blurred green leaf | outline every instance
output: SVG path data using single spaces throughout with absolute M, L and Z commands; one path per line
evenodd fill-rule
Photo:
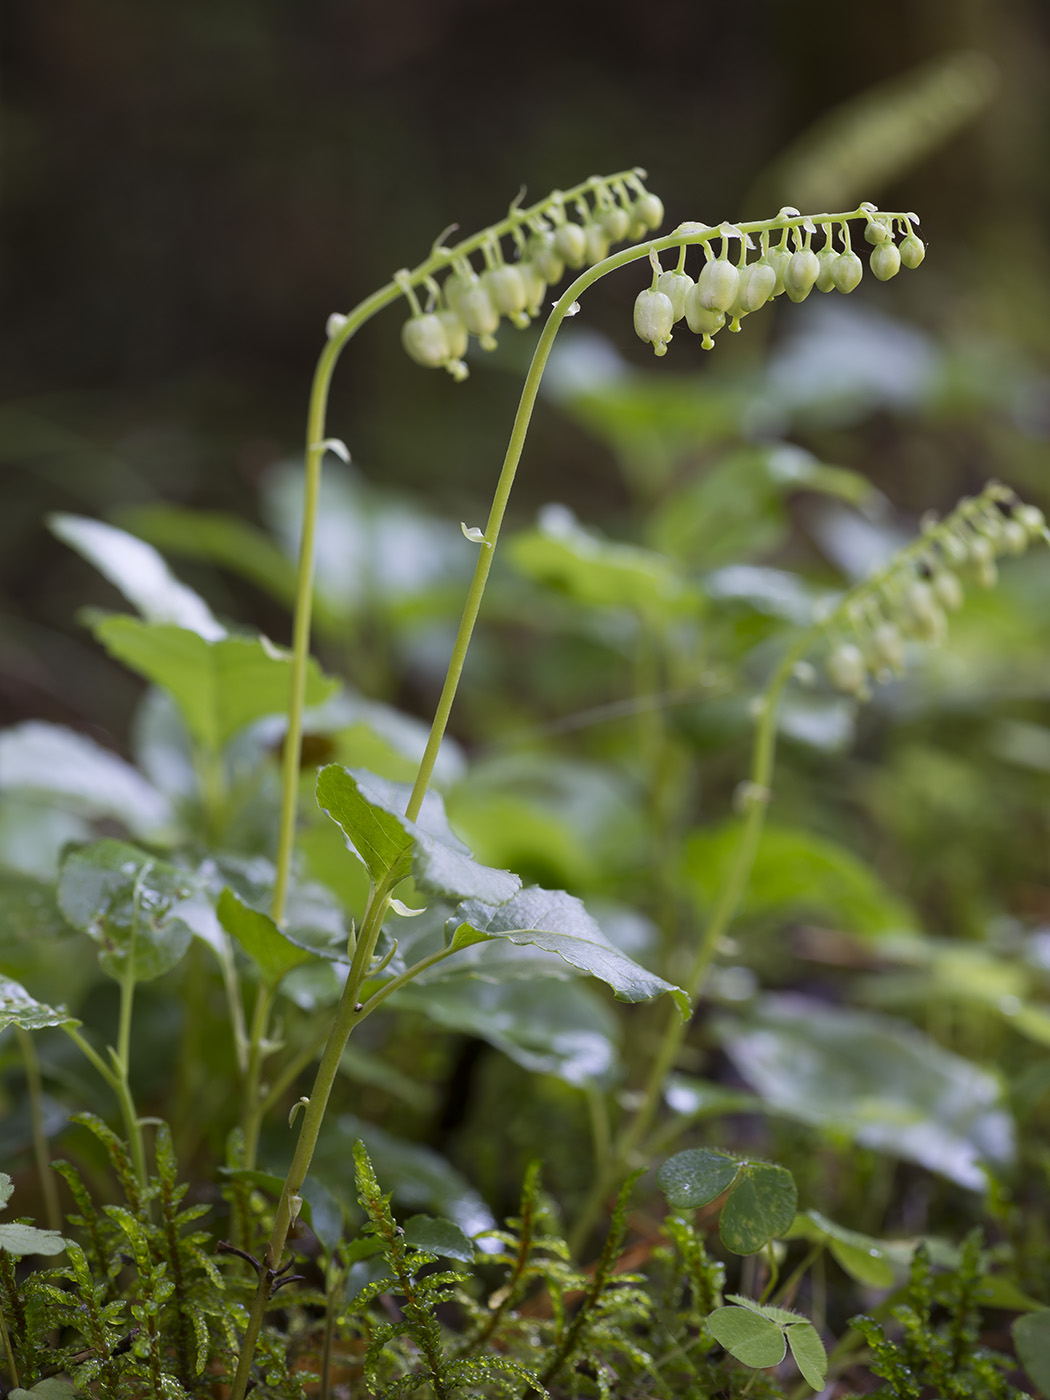
M 1044 1309 L 1034 1312 L 1029 1312 L 1015 1319 L 1010 1330 L 1020 1361 L 1038 1389 L 1045 1393 L 1050 1392 L 1050 1309 Z
M 70 853 L 63 862 L 60 873 L 58 899 L 62 912 L 71 925 L 92 937 L 99 946 L 99 964 L 108 975 L 119 980 L 130 964 L 135 981 L 151 980 L 170 970 L 182 959 L 192 939 L 192 929 L 179 915 L 179 907 L 197 891 L 196 883 L 188 873 L 133 846 L 109 838 Z
M 537 528 L 516 534 L 509 543 L 508 556 L 515 567 L 532 581 L 558 590 L 582 605 L 626 608 L 651 618 L 667 618 L 698 610 L 699 598 L 665 555 L 633 545 L 605 540 L 580 526 L 570 511 L 563 507 L 548 506 L 542 513 Z
M 744 917 L 771 916 L 783 921 L 800 913 L 836 921 L 841 930 L 872 936 L 913 928 L 916 920 L 904 904 L 849 850 L 813 833 L 766 823 L 742 908 Z M 725 879 L 740 840 L 741 821 L 732 821 L 691 833 L 686 843 L 683 875 L 687 887 L 700 909 L 709 910 Z
M 65 1024 L 78 1025 L 78 1021 L 63 1010 L 54 1008 L 36 1000 L 18 982 L 0 975 L 0 1032 L 12 1024 L 29 1030 L 41 1029 L 45 1027 Z
M 263 638 L 230 637 L 209 642 L 196 633 L 179 627 L 146 623 L 127 616 L 111 615 L 94 622 L 93 630 L 110 654 L 150 681 L 169 691 L 178 703 L 191 733 L 202 746 L 216 751 L 239 730 L 260 718 L 286 712 L 289 696 L 291 655 Z M 306 705 L 319 705 L 334 692 L 338 682 L 323 676 L 315 660 L 308 667 Z
M 473 1263 L 476 1251 L 474 1244 L 453 1221 L 424 1215 L 414 1215 L 404 1222 L 403 1228 L 405 1243 L 419 1249 L 464 1263 Z
M 309 957 L 309 953 L 288 940 L 269 916 L 249 906 L 228 886 L 220 896 L 217 907 L 218 916 L 224 928 L 240 945 L 259 968 L 265 983 L 272 987 L 277 985 L 286 974 Z
M 45 795 L 72 811 L 90 817 L 111 817 L 121 822 L 132 834 L 148 840 L 169 835 L 174 816 L 168 799 L 129 764 L 82 733 L 40 721 L 28 721 L 0 733 L 0 790 Z
M 450 975 L 442 980 L 409 985 L 390 999 L 393 1006 L 413 1010 L 454 1031 L 483 1038 L 529 1072 L 553 1075 L 573 1085 L 600 1083 L 608 1078 L 617 1063 L 619 1035 L 616 1021 L 604 1005 L 581 983 L 531 980 L 500 983 Z M 443 966 L 455 969 L 454 959 Z
M 818 1211 L 810 1209 L 797 1215 L 792 1226 L 786 1233 L 785 1238 L 802 1238 L 825 1244 L 841 1267 L 855 1280 L 868 1287 L 887 1288 L 893 1284 L 894 1274 L 880 1241 L 839 1225 Z
M 732 1063 L 773 1111 L 894 1156 L 912 1160 L 972 1190 L 984 1190 L 987 1181 L 981 1165 L 1007 1166 L 1015 1157 L 1014 1124 L 1004 1104 L 1002 1087 L 993 1074 L 941 1047 L 909 1023 L 794 996 L 765 996 L 746 1017 L 721 1021 L 718 1030 Z
M 326 1120 L 312 1168 L 336 1198 L 357 1205 L 352 1173 L 348 1176 L 346 1165 L 355 1141 L 364 1141 L 377 1176 L 384 1188 L 392 1191 L 399 1206 L 431 1212 L 450 1219 L 468 1238 L 494 1227 L 494 1218 L 477 1192 L 445 1158 L 431 1149 L 399 1138 L 372 1124 L 365 1124 L 348 1113 Z
M 260 529 L 239 516 L 220 511 L 193 509 L 164 504 L 126 508 L 119 517 L 126 528 L 161 549 L 192 558 L 209 560 L 245 578 L 271 597 L 290 606 L 294 600 L 296 584 L 295 567 L 291 559 Z
M 147 622 L 168 623 L 192 631 L 209 642 L 226 637 L 226 631 L 200 596 L 173 575 L 161 555 L 149 544 L 125 531 L 97 520 L 60 513 L 48 517 L 52 532 L 91 563 L 122 592 Z

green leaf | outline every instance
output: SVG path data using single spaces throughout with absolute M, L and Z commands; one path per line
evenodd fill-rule
M 47 518 L 52 533 L 76 550 L 118 588 L 148 622 L 172 624 L 190 630 L 211 641 L 224 637 L 227 631 L 216 619 L 202 598 L 173 575 L 162 557 L 153 546 L 121 529 L 100 521 L 70 514 L 56 513 Z
M 790 1226 L 794 1218 L 797 1204 L 797 1192 L 791 1172 L 782 1167 L 761 1162 L 747 1161 L 742 1164 L 740 1171 L 722 1211 L 719 1226 L 720 1234 L 725 1245 L 736 1254 L 747 1255 L 756 1253 L 772 1240 L 782 1235 Z
M 972 1190 L 986 1190 L 985 1162 L 1007 1166 L 1015 1153 L 1014 1126 L 1004 1102 L 1002 1085 L 992 1073 L 942 1048 L 908 1022 L 787 995 L 763 997 L 746 1017 L 722 1020 L 716 1031 L 734 1065 L 774 1112 L 820 1127 L 837 1138 L 855 1141 L 924 1166 Z
M 494 982 L 468 975 L 408 985 L 390 1000 L 399 1008 L 409 1008 L 460 1034 L 475 1035 L 487 1041 L 531 1073 L 551 1074 L 570 1084 L 584 1085 L 607 1080 L 618 1062 L 618 1024 L 605 1003 L 580 981 L 556 982 L 545 979 L 540 993 L 538 980 Z M 441 967 L 455 967 L 452 959 Z
M 294 602 L 296 583 L 295 565 L 262 530 L 233 513 L 193 509 L 164 504 L 135 507 L 122 511 L 119 518 L 133 532 L 161 549 L 188 557 L 209 560 L 245 578 L 267 594 L 290 606 Z
M 10 792 L 20 791 L 60 799 L 63 805 L 90 817 L 114 817 L 132 833 L 145 839 L 164 837 L 174 820 L 170 801 L 129 764 L 88 737 L 66 728 L 39 721 L 29 721 L 0 733 L 0 790 Z
M 536 529 L 516 534 L 507 548 L 513 565 L 530 579 L 563 592 L 583 605 L 620 607 L 658 617 L 697 609 L 698 601 L 674 565 L 665 555 L 630 544 L 607 541 L 580 526 L 566 507 L 546 507 Z
M 289 941 L 269 916 L 250 907 L 231 888 L 227 887 L 222 891 L 217 904 L 218 917 L 223 926 L 258 966 L 265 983 L 271 987 L 276 986 L 288 971 L 310 958 L 309 952 Z
M 31 1225 L 16 1223 L 0 1223 L 0 1249 L 15 1255 L 35 1254 L 52 1255 L 62 1252 L 66 1246 L 66 1241 L 57 1231 L 40 1229 Z
M 185 628 L 147 623 L 128 616 L 116 615 L 104 617 L 94 624 L 94 632 L 110 654 L 152 682 L 169 691 L 178 704 L 191 734 L 204 748 L 217 749 L 241 729 L 263 717 L 285 713 L 289 700 L 291 653 L 276 647 L 265 638 L 226 637 L 212 642 Z M 334 693 L 338 682 L 323 676 L 315 660 L 310 660 L 307 677 L 306 705 L 317 706 Z
M 400 1139 L 371 1124 L 366 1124 L 349 1114 L 342 1114 L 333 1120 L 330 1115 L 319 1141 L 312 1170 L 337 1198 L 356 1205 L 357 1199 L 352 1180 L 348 1180 L 346 1165 L 356 1141 L 363 1141 L 383 1188 L 392 1191 L 398 1204 L 410 1209 L 427 1211 L 451 1219 L 469 1238 L 494 1227 L 496 1221 L 476 1190 L 446 1159 L 432 1149 Z
M 914 915 L 882 883 L 863 862 L 844 847 L 807 831 L 766 824 L 742 908 L 744 916 L 772 916 L 781 922 L 795 913 L 833 919 L 841 930 L 872 936 L 916 927 Z M 684 879 L 701 910 L 711 908 L 740 842 L 741 823 L 736 820 L 691 833 L 686 844 Z
M 322 768 L 318 774 L 316 792 L 318 806 L 342 828 L 349 848 L 357 854 L 374 882 L 381 883 L 385 878 L 398 879 L 406 877 L 411 867 L 411 844 L 401 820 L 372 796 L 366 775 L 355 775 L 339 765 L 331 764 Z
M 893 1270 L 880 1242 L 870 1237 L 837 1224 L 816 1210 L 807 1210 L 797 1216 L 785 1238 L 803 1238 L 826 1244 L 834 1258 L 851 1277 L 868 1287 L 885 1288 L 892 1286 L 894 1277 Z
M 714 1309 L 706 1319 L 706 1324 L 713 1338 L 733 1356 L 747 1366 L 760 1369 L 778 1365 L 786 1354 L 786 1343 L 783 1329 L 769 1318 L 740 1306 L 730 1305 Z
M 1011 1333 L 1019 1359 L 1039 1391 L 1050 1394 L 1050 1308 L 1024 1314 L 1011 1324 Z
M 104 972 L 119 980 L 131 962 L 135 981 L 150 980 L 168 971 L 180 961 L 192 939 L 192 930 L 178 915 L 178 906 L 196 893 L 197 885 L 188 873 L 129 844 L 107 839 L 72 852 L 62 864 L 59 882 L 59 906 L 71 925 L 92 937 L 100 945 L 99 962 Z
M 18 982 L 0 975 L 0 1032 L 13 1024 L 25 1029 L 33 1030 L 56 1025 L 80 1025 L 79 1021 L 64 1011 L 37 1001 Z
M 317 798 L 319 806 L 342 828 L 350 849 L 356 852 L 376 882 L 388 877 L 396 881 L 410 874 L 421 890 L 454 898 L 473 897 L 497 903 L 508 899 L 521 888 L 517 875 L 478 864 L 450 829 L 441 797 L 431 791 L 425 798 L 418 822 L 410 821 L 404 814 L 411 791 L 410 785 L 394 783 L 363 772 L 353 772 L 334 764 L 324 767 L 318 775 Z
M 474 941 L 470 933 L 480 933 L 490 938 L 505 938 L 514 943 L 532 945 L 557 954 L 576 969 L 606 982 L 619 1000 L 634 1002 L 646 1000 L 666 992 L 671 995 L 684 1021 L 691 1011 L 685 991 L 646 971 L 612 945 L 578 899 L 562 891 L 551 891 L 532 886 L 496 906 L 471 899 L 460 906 L 447 928 L 451 947 L 464 946 L 462 940 Z
M 741 1166 L 740 1159 L 715 1149 L 700 1148 L 683 1150 L 662 1163 L 656 1174 L 657 1184 L 672 1206 L 679 1209 L 694 1209 L 709 1204 L 726 1191 L 736 1178 Z
M 28 1390 L 20 1387 L 13 1388 L 8 1393 L 8 1400 L 76 1400 L 78 1393 L 73 1383 L 55 1377 L 47 1377 L 39 1381 Z
M 406 1243 L 424 1251 L 466 1263 L 473 1263 L 476 1251 L 473 1242 L 453 1221 L 424 1215 L 414 1215 L 405 1221 L 403 1228 Z
M 828 1364 L 827 1354 L 819 1335 L 813 1325 L 808 1320 L 791 1323 L 785 1330 L 786 1338 L 793 1357 L 805 1381 L 816 1391 L 822 1391 L 824 1387 Z
M 4 1172 L 0 1172 L 0 1209 L 5 1208 L 13 1193 L 13 1184 L 12 1179 L 8 1173 Z

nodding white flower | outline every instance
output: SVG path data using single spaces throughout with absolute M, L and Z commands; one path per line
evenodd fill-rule
M 647 288 L 636 296 L 634 311 L 634 329 L 643 342 L 652 343 L 656 356 L 665 355 L 668 342 L 672 339 L 672 329 L 675 318 L 671 299 L 661 291 Z

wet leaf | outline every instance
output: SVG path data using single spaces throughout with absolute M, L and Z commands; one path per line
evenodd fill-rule
M 331 763 L 318 774 L 317 795 L 318 805 L 342 828 L 349 848 L 359 856 L 376 883 L 386 878 L 397 881 L 411 874 L 420 890 L 456 898 L 472 897 L 503 902 L 520 889 L 520 879 L 508 872 L 479 864 L 450 829 L 441 797 L 431 791 L 425 798 L 417 823 L 403 815 L 411 792 L 409 784 L 397 784 L 360 771 L 354 772 Z
M 684 1020 L 689 1015 L 690 1003 L 685 992 L 639 966 L 609 942 L 579 900 L 563 891 L 550 891 L 533 886 L 521 891 L 515 897 L 495 906 L 474 899 L 461 905 L 447 927 L 451 947 L 460 947 L 476 941 L 477 937 L 505 938 L 515 943 L 530 944 L 557 954 L 578 970 L 606 982 L 619 1000 L 634 1002 L 650 999 L 665 992 L 670 994 Z
M 198 885 L 189 873 L 124 842 L 104 840 L 72 852 L 62 864 L 59 882 L 59 905 L 68 922 L 94 939 L 99 946 L 99 964 L 108 975 L 120 980 L 130 964 L 135 981 L 150 980 L 168 971 L 180 961 L 193 938 L 191 927 L 179 915 L 179 906 L 197 893 Z

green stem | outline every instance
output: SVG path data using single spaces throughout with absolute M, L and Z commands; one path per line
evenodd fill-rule
M 140 1184 L 145 1188 L 146 1180 L 144 1145 L 140 1125 L 125 1074 L 111 1067 L 80 1033 L 76 1026 L 64 1025 L 62 1028 L 111 1089 L 117 1098 Z M 117 1062 L 117 1052 L 110 1049 L 110 1054 Z
M 269 988 L 260 983 L 256 997 L 249 1037 L 248 1063 L 244 1083 L 244 1101 L 245 1105 L 242 1129 L 244 1136 L 244 1163 L 249 1170 L 254 1169 L 263 1114 L 263 1098 L 261 1092 L 261 1079 L 263 1063 L 265 1056 L 263 1045 L 267 1032 L 270 1013 L 276 994 L 276 987 Z
M 298 1213 L 299 1195 L 313 1158 L 328 1102 L 345 1045 L 362 1012 L 358 997 L 367 976 L 376 944 L 390 902 L 390 886 L 385 884 L 372 889 L 362 922 L 351 967 L 316 1074 L 310 1097 L 303 1114 L 296 1147 L 277 1208 L 274 1224 L 264 1258 L 231 1392 L 231 1400 L 244 1400 L 256 1344 L 290 1228 Z
M 50 1148 L 45 1127 L 43 1107 L 43 1084 L 39 1061 L 32 1035 L 17 1023 L 14 1029 L 22 1052 L 25 1068 L 34 1156 L 49 1228 L 61 1232 L 63 1221 L 54 1173 L 49 1170 Z
M 20 1388 L 20 1379 L 2 1306 L 0 1306 L 0 1339 L 2 1339 L 4 1351 L 12 1384 L 12 1389 Z

